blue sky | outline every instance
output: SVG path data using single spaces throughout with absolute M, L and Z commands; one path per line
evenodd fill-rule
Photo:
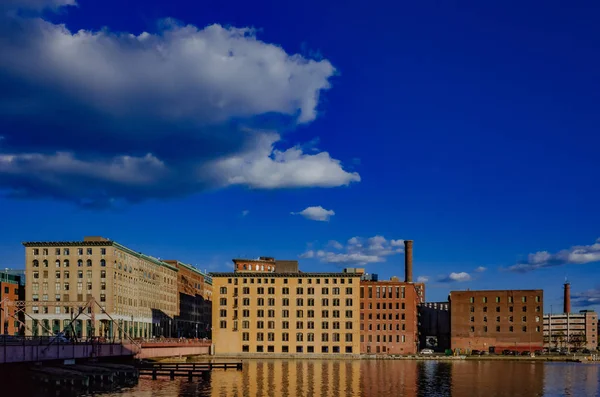
M 569 277 L 576 302 L 583 308 L 600 302 L 600 220 L 599 147 L 600 101 L 598 5 L 587 1 L 571 7 L 557 2 L 474 2 L 460 6 L 444 2 L 305 2 L 293 5 L 283 2 L 81 1 L 63 0 L 11 0 L 0 7 L 0 231 L 0 267 L 23 267 L 23 240 L 77 240 L 86 235 L 103 235 L 139 251 L 163 258 L 175 258 L 212 271 L 231 269 L 231 257 L 268 255 L 286 259 L 300 258 L 302 269 L 320 271 L 360 265 L 381 276 L 403 275 L 402 239 L 414 239 L 414 277 L 427 277 L 427 300 L 444 300 L 451 289 L 545 288 L 546 311 L 560 306 L 564 277 Z

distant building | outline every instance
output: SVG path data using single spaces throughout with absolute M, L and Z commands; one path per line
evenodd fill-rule
M 263 257 L 257 260 L 233 259 L 236 271 L 232 273 L 211 273 L 214 291 L 212 340 L 215 354 L 233 355 L 258 354 L 301 355 L 314 353 L 323 354 L 358 354 L 360 350 L 359 339 L 360 335 L 358 314 L 359 300 L 360 275 L 351 273 L 304 273 L 298 271 L 297 261 L 277 261 L 273 258 Z
M 129 337 L 147 338 L 154 336 L 172 336 L 173 319 L 178 313 L 177 268 L 160 260 L 132 250 L 114 241 L 101 237 L 91 236 L 78 241 L 25 242 L 26 288 L 27 331 L 33 335 L 47 335 L 61 332 L 83 338 L 94 336 L 119 339 Z
M 178 293 L 178 313 L 174 318 L 175 327 L 173 336 L 189 338 L 197 338 L 210 337 L 210 330 L 212 326 L 212 279 L 206 274 L 192 266 L 175 260 L 165 260 L 163 261 L 178 269 L 177 283 Z
M 545 314 L 543 324 L 544 342 L 544 346 L 548 348 L 558 348 L 579 349 L 586 348 L 595 351 L 598 347 L 598 315 L 595 311 L 589 310 L 583 310 L 578 313 Z
M 425 302 L 418 305 L 418 321 L 419 343 L 421 349 L 428 348 L 438 352 L 443 352 L 451 347 L 450 340 L 450 306 L 449 302 Z
M 389 354 L 393 355 L 414 354 L 419 350 L 418 342 L 417 305 L 424 300 L 424 283 L 412 283 L 412 240 L 405 240 L 405 281 L 401 281 L 398 277 L 393 277 L 389 280 L 379 280 L 378 275 L 365 273 L 363 269 L 344 269 L 348 273 L 355 272 L 361 274 L 360 291 L 360 328 L 361 354 Z
M 16 307 L 13 302 L 25 299 L 25 288 L 23 284 L 23 271 L 7 269 L 0 273 L 0 306 L 1 310 L 0 317 L 0 329 L 3 335 L 24 335 L 25 329 L 24 324 L 25 314 Z
M 468 291 L 452 291 L 449 296 L 450 310 L 451 348 L 462 351 L 479 350 L 494 352 L 500 352 L 506 349 L 520 351 L 528 351 L 541 350 L 543 345 L 543 290 L 506 290 Z

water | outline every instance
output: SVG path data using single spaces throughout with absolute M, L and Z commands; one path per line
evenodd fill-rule
M 342 360 L 273 360 L 263 361 L 251 360 L 245 362 L 243 371 L 227 370 L 214 371 L 209 381 L 159 380 L 141 379 L 136 387 L 102 395 L 102 397 L 176 397 L 209 396 L 213 397 L 246 396 L 258 397 L 333 396 L 339 397 L 360 396 L 393 397 L 400 396 L 483 396 L 487 397 L 542 396 L 600 396 L 600 365 L 571 363 L 558 363 L 507 361 L 460 361 L 446 362 Z

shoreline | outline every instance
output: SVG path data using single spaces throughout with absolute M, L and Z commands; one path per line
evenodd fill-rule
M 429 356 L 410 355 L 404 356 L 383 356 L 361 355 L 346 355 L 342 354 L 336 355 L 320 355 L 316 354 L 311 356 L 301 355 L 253 354 L 248 355 L 205 355 L 181 357 L 164 357 L 159 361 L 172 361 L 176 362 L 189 361 L 206 361 L 233 360 L 237 361 L 244 360 L 333 360 L 370 361 L 404 360 L 415 361 L 516 361 L 539 362 L 566 362 L 592 364 L 600 364 L 600 361 L 596 361 L 588 360 L 589 356 L 537 356 L 533 357 L 523 356 L 446 356 L 439 355 Z

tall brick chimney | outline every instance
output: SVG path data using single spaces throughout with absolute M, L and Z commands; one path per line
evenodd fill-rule
M 571 311 L 570 292 L 570 284 L 567 280 L 564 285 L 564 303 L 563 312 L 566 313 L 570 313 Z
M 412 255 L 413 247 L 413 240 L 404 240 L 405 250 L 405 282 L 412 282 L 412 271 L 413 253 Z

